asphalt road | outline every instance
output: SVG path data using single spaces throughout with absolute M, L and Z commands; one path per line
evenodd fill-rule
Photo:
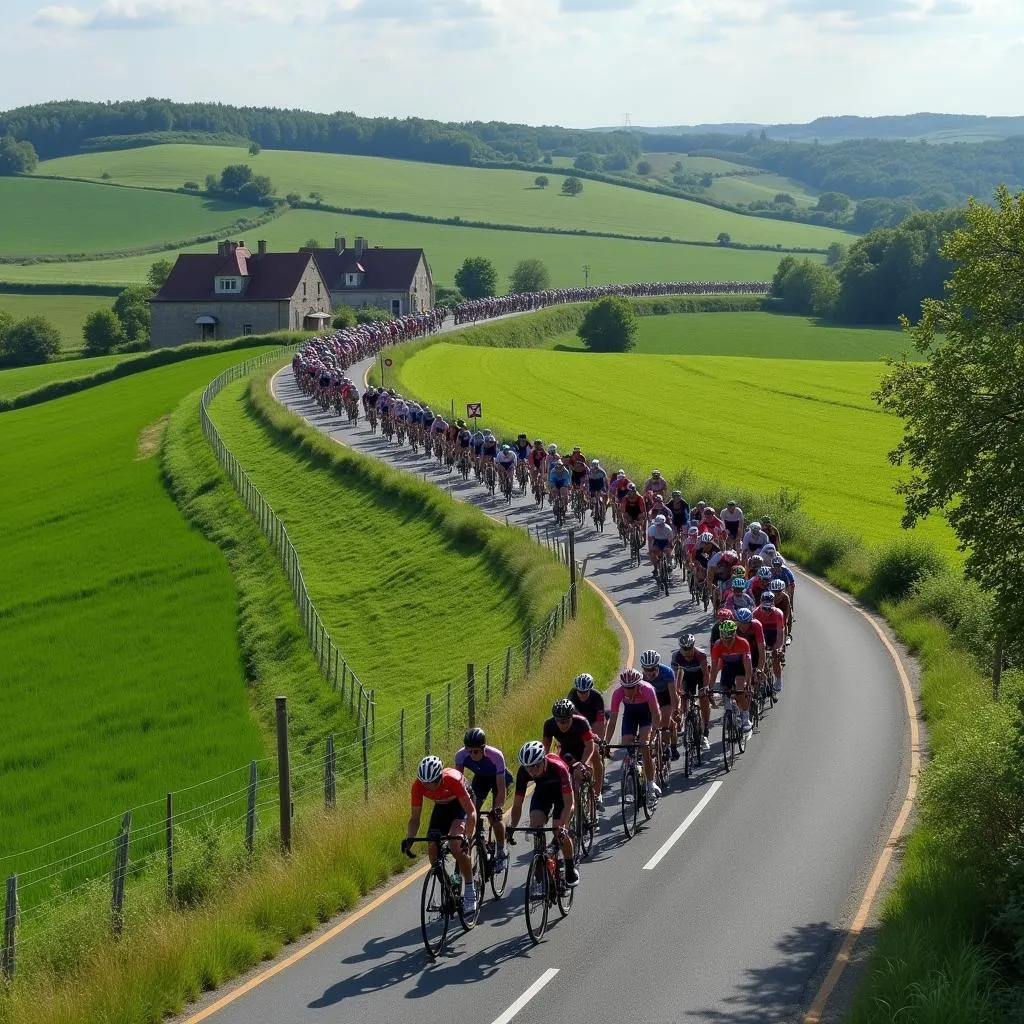
M 909 728 L 897 673 L 867 621 L 846 605 L 804 579 L 798 587 L 798 628 L 789 653 L 783 700 L 767 716 L 732 773 L 724 774 L 718 742 L 696 777 L 686 782 L 678 769 L 652 820 L 626 843 L 611 799 L 591 858 L 581 865 L 582 880 L 570 917 L 551 926 L 544 943 L 534 948 L 526 934 L 522 903 L 527 854 L 521 843 L 511 869 L 509 889 L 501 903 L 486 902 L 477 929 L 456 935 L 440 961 L 431 964 L 419 939 L 419 879 L 301 960 L 213 1014 L 215 1024 L 375 1024 L 457 1020 L 497 1024 L 563 1021 L 728 1022 L 799 1022 L 828 968 L 905 790 Z M 711 618 L 692 609 L 684 590 L 656 598 L 648 567 L 632 570 L 610 527 L 599 537 L 589 524 L 577 536 L 577 558 L 588 560 L 587 575 L 613 599 L 635 637 L 637 652 L 651 646 L 668 655 L 683 630 L 707 637 Z M 369 434 L 363 424 L 352 430 L 297 393 L 288 368 L 274 380 L 278 398 L 319 428 L 377 458 L 433 479 L 441 479 L 430 463 Z M 552 524 L 547 509 L 539 519 L 531 499 L 515 498 L 511 508 L 455 477 L 453 493 L 519 525 Z M 700 805 L 685 832 L 679 829 Z M 657 866 L 645 866 L 662 849 Z

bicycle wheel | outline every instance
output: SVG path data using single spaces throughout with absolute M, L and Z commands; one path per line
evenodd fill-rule
M 700 766 L 703 760 L 703 741 L 704 737 L 703 720 L 698 713 L 691 716 L 691 739 L 692 747 L 697 765 Z
M 656 770 L 656 778 L 663 793 L 667 791 L 669 778 L 671 770 L 671 761 L 670 736 L 668 741 L 662 736 L 660 747 L 660 756 L 655 766 Z
M 637 829 L 638 795 L 636 773 L 630 766 L 626 765 L 623 769 L 620 784 L 620 797 L 623 826 L 627 839 L 632 838 Z
M 582 785 L 577 795 L 577 801 L 575 815 L 575 834 L 581 858 L 589 855 L 592 848 L 594 825 L 594 798 L 591 784 L 587 782 Z
M 564 877 L 559 879 L 556 891 L 558 908 L 562 919 L 569 915 L 574 899 L 575 889 L 565 884 Z M 564 871 L 564 862 L 562 862 L 563 873 Z
M 544 855 L 538 852 L 532 857 L 525 891 L 524 906 L 528 934 L 535 945 L 542 940 L 547 924 L 550 895 L 549 891 L 550 879 L 548 874 Z
M 470 848 L 471 868 L 471 876 L 477 895 L 476 908 L 472 914 L 467 913 L 464 908 L 463 898 L 458 899 L 456 905 L 459 918 L 465 930 L 470 930 L 477 924 L 483 899 L 483 895 L 486 884 L 486 857 L 482 842 L 476 843 Z
M 752 729 L 753 732 L 757 732 L 759 728 L 761 713 L 761 696 L 760 691 L 750 700 L 750 714 Z
M 635 769 L 637 776 L 637 789 L 639 796 L 639 802 L 644 814 L 645 821 L 649 821 L 654 812 L 656 805 L 649 797 L 648 792 L 647 780 L 646 776 L 642 777 L 639 769 Z
M 735 757 L 735 750 L 733 746 L 733 735 L 731 714 L 726 710 L 723 715 L 722 724 L 722 738 L 723 760 L 726 772 L 729 772 L 732 768 Z
M 447 935 L 450 919 L 446 881 L 442 875 L 443 868 L 435 865 L 424 878 L 421 896 L 421 928 L 424 944 L 429 955 L 433 960 L 438 956 L 443 948 Z
M 688 712 L 683 721 L 683 726 L 681 738 L 683 746 L 683 764 L 684 778 L 689 779 L 693 773 L 696 765 L 696 751 L 694 750 L 690 716 Z
M 493 869 L 493 863 L 489 872 L 490 878 L 490 887 L 495 900 L 500 900 L 506 891 L 511 860 L 511 856 L 506 848 L 504 868 L 499 872 Z

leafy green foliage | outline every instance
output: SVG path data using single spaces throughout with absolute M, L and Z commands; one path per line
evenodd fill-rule
M 84 350 L 87 356 L 95 356 L 108 354 L 125 342 L 125 334 L 121 321 L 112 309 L 99 309 L 90 314 L 83 325 Z
M 592 305 L 587 311 L 578 330 L 578 335 L 589 350 L 593 352 L 626 352 L 634 347 L 638 328 L 636 313 L 628 300 L 621 296 L 605 296 Z
M 541 260 L 534 258 L 520 260 L 516 265 L 510 278 L 510 292 L 516 293 L 545 291 L 551 287 L 551 276 L 549 270 Z
M 455 285 L 467 299 L 476 299 L 496 295 L 498 277 L 496 268 L 491 260 L 482 256 L 466 258 L 455 275 Z
M 337 330 L 353 326 L 358 322 L 356 310 L 353 307 L 342 305 L 335 309 L 332 318 L 332 327 Z
M 234 196 L 246 202 L 258 203 L 266 200 L 275 192 L 270 178 L 265 175 L 254 175 L 251 168 L 245 164 L 228 165 L 222 170 L 216 192 Z
M 582 180 L 574 176 L 567 176 L 563 181 L 561 189 L 562 194 L 570 196 L 576 196 L 583 192 L 584 188 Z
M 147 274 L 147 281 L 150 287 L 153 292 L 159 291 L 168 278 L 175 262 L 170 259 L 162 258 L 153 262 Z
M 382 308 L 373 306 L 366 305 L 355 309 L 355 318 L 357 323 L 387 322 L 392 319 L 391 313 Z
M 945 300 L 926 299 L 918 326 L 901 321 L 925 363 L 891 365 L 875 396 L 883 408 L 904 419 L 903 438 L 890 454 L 894 464 L 908 466 L 911 475 L 898 488 L 905 499 L 905 522 L 911 524 L 935 511 L 943 511 L 967 554 L 966 573 L 996 597 L 1002 633 L 1016 638 L 1024 634 L 1024 577 L 1018 544 L 1024 532 L 1024 478 L 1019 461 L 1024 445 L 1024 405 L 1019 384 L 1024 377 L 1024 254 L 1019 243 L 1024 234 L 1024 194 L 997 190 L 997 209 L 971 202 L 963 225 L 945 238 L 940 255 L 955 265 Z
M 536 188 L 543 189 L 547 188 L 550 182 L 549 177 L 545 175 L 539 175 L 534 180 L 534 185 Z
M 0 175 L 29 174 L 34 172 L 38 164 L 38 159 L 35 149 L 29 141 L 18 141 L 8 134 L 0 139 Z
M 772 280 L 771 295 L 777 302 L 778 309 L 784 312 L 827 317 L 832 314 L 839 292 L 839 282 L 834 272 L 825 266 L 805 258 L 800 260 L 788 255 L 780 263 Z
M 152 290 L 146 285 L 133 285 L 122 291 L 114 301 L 113 311 L 120 323 L 123 333 L 123 340 L 131 344 L 143 346 L 148 343 L 150 330 L 150 310 L 148 301 Z
M 52 358 L 60 351 L 61 340 L 59 332 L 49 321 L 39 316 L 32 316 L 19 321 L 9 323 L 5 330 L 0 322 L 0 366 L 25 366 L 48 362 Z
M 844 323 L 868 323 L 895 324 L 898 317 L 905 315 L 916 321 L 925 298 L 941 298 L 944 284 L 953 269 L 953 262 L 941 252 L 943 237 L 963 222 L 963 211 L 948 210 L 935 213 L 917 213 L 908 218 L 896 229 L 877 229 L 851 245 L 839 270 L 840 291 L 836 307 L 836 317 Z

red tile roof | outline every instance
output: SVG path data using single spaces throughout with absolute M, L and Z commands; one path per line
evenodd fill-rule
M 229 257 L 219 254 L 185 254 L 179 255 L 166 282 L 153 299 L 159 301 L 278 301 L 290 299 L 295 293 L 312 257 L 309 252 L 289 253 L 269 253 L 240 259 L 236 250 Z M 248 267 L 248 285 L 239 293 L 219 293 L 214 290 L 216 277 L 228 275 L 241 276 L 239 265 Z
M 344 274 L 354 272 L 363 272 L 365 276 L 360 289 L 372 291 L 409 291 L 413 285 L 417 268 L 421 259 L 425 259 L 423 249 L 367 248 L 361 251 L 349 248 L 339 254 L 332 248 L 311 250 L 331 291 L 345 291 Z

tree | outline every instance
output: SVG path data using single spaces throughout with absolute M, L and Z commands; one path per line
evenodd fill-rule
M 455 283 L 460 292 L 468 299 L 476 299 L 495 295 L 496 291 L 498 278 L 497 271 L 492 261 L 485 257 L 480 256 L 466 258 L 455 275 Z
M 605 171 L 616 172 L 627 171 L 630 167 L 630 159 L 628 155 L 622 152 L 615 152 L 605 156 L 602 161 L 602 167 Z
M 539 175 L 534 180 L 535 187 L 542 189 L 548 188 L 549 182 L 549 178 L 545 175 Z
M 88 315 L 83 326 L 84 347 L 86 355 L 91 356 L 107 354 L 125 341 L 125 335 L 120 321 L 112 309 L 97 309 Z
M 720 232 L 717 237 L 717 240 L 720 245 L 726 246 L 731 244 L 732 240 L 730 234 L 726 232 Z
M 579 170 L 594 172 L 601 169 L 601 163 L 596 155 L 591 152 L 583 152 L 576 157 L 573 163 L 573 167 Z
M 846 252 L 845 247 L 838 242 L 834 242 L 829 245 L 826 254 L 826 266 L 832 269 L 837 268 L 842 262 Z
M 806 258 L 799 260 L 792 256 L 786 256 L 779 264 L 773 279 L 770 293 L 775 300 L 777 309 L 789 313 L 827 317 L 832 314 L 839 293 L 839 282 L 834 272 L 821 264 Z
M 261 145 L 257 142 L 253 141 L 250 145 L 248 151 L 250 156 L 257 156 L 261 151 Z
M 153 262 L 147 274 L 147 280 L 153 292 L 159 291 L 169 276 L 174 264 L 172 260 L 166 258 L 162 258 Z
M 8 333 L 15 323 L 14 316 L 5 310 L 0 309 L 0 353 L 2 353 L 5 339 Z
M 308 193 L 308 199 L 313 202 L 317 205 L 321 205 L 323 200 L 323 195 L 318 191 L 312 191 Z
M 124 341 L 142 347 L 148 343 L 150 328 L 149 287 L 145 285 L 133 285 L 123 290 L 116 299 L 113 305 L 113 312 L 120 323 L 124 337 Z
M 1024 531 L 1023 472 L 1019 455 L 1024 449 L 1024 409 L 1020 377 L 1024 308 L 1024 254 L 1018 241 L 1024 236 L 1024 192 L 1013 195 L 1002 186 L 996 191 L 996 207 L 970 201 L 963 224 L 945 237 L 940 254 L 953 271 L 943 298 L 925 299 L 920 323 L 914 328 L 905 316 L 900 322 L 925 362 L 892 362 L 875 396 L 882 408 L 904 419 L 903 439 L 889 455 L 892 463 L 909 467 L 910 477 L 897 486 L 905 501 L 904 526 L 910 526 L 934 511 L 943 511 L 967 554 L 964 572 L 995 598 L 998 610 L 998 633 L 1008 639 L 1024 631 L 1024 563 L 1020 556 L 1020 538 Z
M 585 315 L 584 319 L 577 332 L 587 349 L 593 352 L 626 352 L 634 347 L 638 324 L 637 316 L 631 304 L 623 296 L 606 296 L 592 305 Z
M 316 238 L 312 237 L 306 240 L 301 247 L 303 249 L 318 249 L 322 247 L 319 241 Z
M 582 193 L 584 186 L 582 180 L 574 176 L 567 176 L 563 181 L 561 189 L 562 194 L 570 196 L 575 196 Z
M 206 192 L 211 193 L 217 192 L 220 187 L 220 180 L 215 174 L 206 174 L 204 181 L 204 188 Z
M 292 191 L 288 193 L 285 198 L 287 203 L 293 206 L 297 206 L 301 201 L 302 198 L 300 193 Z
M 553 164 L 553 159 L 551 153 L 545 153 L 542 161 L 545 165 L 549 165 Z
M 386 310 L 382 308 L 366 305 L 355 310 L 356 321 L 360 324 L 364 324 L 374 322 L 387 322 L 393 319 L 392 315 Z
M 551 277 L 547 267 L 541 260 L 534 258 L 530 258 L 519 261 L 516 265 L 510 278 L 510 291 L 514 293 L 536 292 L 548 290 L 551 286 Z
M 8 134 L 0 138 L 0 175 L 30 174 L 34 172 L 38 164 L 38 157 L 35 149 L 31 142 L 25 141 L 18 141 Z
M 794 207 L 796 206 L 796 202 L 794 198 L 790 193 L 781 192 L 776 194 L 773 201 L 776 205 Z
M 0 365 L 13 366 L 32 365 L 46 362 L 60 352 L 61 340 L 59 331 L 53 324 L 41 317 L 30 317 L 14 323 L 4 332 L 0 345 Z
M 820 211 L 825 213 L 834 214 L 838 217 L 844 216 L 848 213 L 851 206 L 851 201 L 848 196 L 840 192 L 826 192 L 819 196 L 816 208 Z
M 193 180 L 188 180 L 183 183 L 183 188 L 187 191 L 199 191 L 200 187 L 198 182 Z
M 651 174 L 651 164 L 645 160 L 637 162 L 636 169 L 636 173 L 641 176 L 645 177 Z
M 227 192 L 237 192 L 254 177 L 252 171 L 248 165 L 242 164 L 228 165 L 222 170 L 219 182 L 220 190 Z
M 238 197 L 250 202 L 260 202 L 265 200 L 273 194 L 274 190 L 270 177 L 263 175 L 254 175 L 251 180 L 242 185 L 237 191 Z

